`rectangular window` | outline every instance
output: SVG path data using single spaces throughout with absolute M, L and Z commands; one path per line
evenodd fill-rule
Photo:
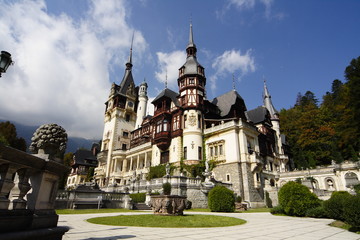
M 215 156 L 218 156 L 218 146 L 213 147 L 215 148 Z
M 219 145 L 219 155 L 222 156 L 223 154 L 223 145 Z
M 198 149 L 198 159 L 201 160 L 202 160 L 202 147 L 199 146 Z
M 195 83 L 195 79 L 193 78 L 189 78 L 189 85 L 194 85 Z
M 229 182 L 230 182 L 230 174 L 226 174 L 226 181 Z
M 128 114 L 126 114 L 126 122 L 129 122 L 130 120 L 130 115 Z
M 184 147 L 184 159 L 187 159 L 187 147 Z
M 123 137 L 127 137 L 126 138 L 129 136 L 129 132 L 124 131 L 123 133 Z
M 159 133 L 161 132 L 162 122 L 160 121 L 158 121 L 157 124 L 156 132 Z
M 213 154 L 213 147 L 210 147 L 210 155 L 212 158 Z
M 122 150 L 126 150 L 127 149 L 127 145 L 126 144 L 122 144 Z
M 166 152 L 162 152 L 161 155 L 160 163 L 162 164 L 170 162 L 169 161 L 169 151 L 164 151 Z
M 198 128 L 201 128 L 201 115 L 198 115 Z

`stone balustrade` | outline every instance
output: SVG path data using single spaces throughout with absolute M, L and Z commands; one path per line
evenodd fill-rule
M 54 207 L 60 176 L 69 169 L 60 163 L 43 158 L 47 154 L 41 154 L 41 157 L 29 154 L 0 144 L 0 239 L 7 239 L 9 234 L 2 236 L 1 233 L 6 232 L 16 232 L 17 236 L 15 239 L 27 239 L 22 237 L 21 232 L 24 231 L 24 236 L 37 229 L 49 229 L 49 236 L 43 233 L 43 238 L 40 237 L 36 239 L 61 239 L 63 234 L 68 230 L 66 227 L 57 227 L 58 217 L 55 212 Z M 50 235 L 56 233 L 57 235 Z

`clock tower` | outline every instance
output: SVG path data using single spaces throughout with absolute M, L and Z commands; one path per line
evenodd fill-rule
M 202 159 L 203 146 L 203 107 L 205 92 L 206 79 L 204 69 L 199 63 L 196 56 L 197 49 L 193 39 L 193 33 L 192 24 L 190 24 L 189 42 L 186 49 L 187 57 L 185 64 L 179 69 L 178 88 L 179 86 L 179 101 L 183 111 L 183 154 L 184 162 L 188 164 L 195 164 Z

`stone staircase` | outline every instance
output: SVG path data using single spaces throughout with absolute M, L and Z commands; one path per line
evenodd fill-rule
M 134 203 L 133 208 L 135 210 L 152 210 L 151 208 L 144 203 Z

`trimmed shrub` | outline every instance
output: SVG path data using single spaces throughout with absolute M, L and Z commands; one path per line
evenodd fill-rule
M 357 194 L 359 195 L 360 193 L 360 184 L 357 184 L 353 186 L 356 193 Z
M 223 186 L 216 186 L 209 192 L 208 197 L 208 205 L 209 209 L 213 212 L 234 212 L 235 210 L 235 199 L 234 192 Z
M 236 196 L 235 200 L 236 199 L 235 201 L 238 203 L 241 203 L 242 201 L 242 197 L 240 196 Z
M 135 193 L 133 194 L 129 194 L 130 197 L 134 203 L 144 203 L 146 198 L 146 193 Z
M 360 196 L 358 195 L 354 196 L 347 197 L 345 201 L 344 200 L 343 217 L 346 223 L 350 224 L 351 226 L 356 228 L 360 228 Z
M 333 192 L 330 199 L 325 201 L 323 205 L 324 207 L 324 209 L 329 218 L 332 218 L 338 220 L 344 221 L 343 213 L 346 200 L 351 196 L 348 192 L 344 191 L 336 191 L 338 192 Z
M 168 182 L 164 183 L 162 186 L 163 190 L 163 194 L 166 195 L 170 195 L 171 193 L 171 184 Z
M 306 217 L 319 218 L 327 218 L 327 213 L 326 213 L 324 208 L 323 206 L 319 206 L 319 207 L 308 209 L 306 212 Z
M 296 216 L 305 216 L 306 210 L 320 206 L 320 201 L 315 194 L 311 193 L 309 189 L 305 186 L 296 182 L 290 181 L 283 186 L 279 191 L 278 195 L 279 197 L 279 204 L 283 207 L 285 215 Z
M 284 209 L 283 210 L 282 206 L 278 205 L 278 206 L 272 208 L 270 211 L 271 214 L 285 214 Z

